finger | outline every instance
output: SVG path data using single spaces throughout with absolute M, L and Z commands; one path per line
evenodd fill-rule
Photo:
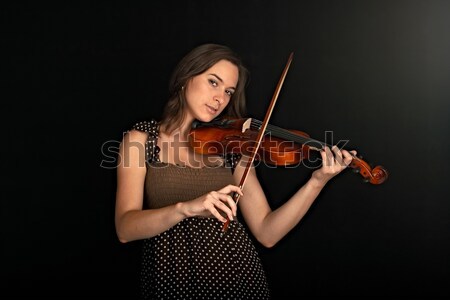
M 213 197 L 211 197 L 210 202 L 212 202 L 216 210 L 216 208 L 221 210 L 226 214 L 227 214 L 229 219 L 233 221 L 233 210 L 224 203 L 230 201 L 236 206 L 236 205 L 233 200 L 229 195 L 214 191 L 209 194 Z
M 343 161 L 343 156 L 341 151 L 336 145 L 332 147 L 332 151 L 333 151 L 335 155 L 335 159 L 339 165 L 342 165 Z
M 343 150 L 342 153 L 344 157 L 344 160 L 343 161 L 346 166 L 348 166 L 351 162 L 353 160 L 353 156 L 352 154 L 354 153 L 351 153 L 352 151 L 349 152 L 350 151 Z M 355 151 L 353 151 L 353 152 L 357 152 Z
M 334 157 L 329 147 L 327 146 L 325 146 L 321 152 L 321 154 L 324 166 L 328 167 L 333 165 L 334 163 Z
M 233 216 L 237 215 L 236 214 L 236 209 L 237 207 L 235 202 L 231 196 L 230 195 L 222 194 L 218 194 L 218 202 L 214 202 L 217 208 L 218 208 L 228 215 L 229 220 L 233 220 Z M 228 205 L 225 204 L 227 203 Z
M 236 216 L 237 214 L 237 203 L 233 198 L 232 196 L 228 195 L 226 200 L 228 204 L 230 209 L 232 210 L 233 216 Z
M 344 157 L 351 157 L 353 156 L 351 152 L 352 151 L 342 150 L 341 152 Z
M 212 202 L 214 201 L 208 201 L 210 202 L 206 202 L 204 206 L 208 211 L 220 221 L 222 222 L 226 222 L 227 220 L 226 218 L 222 216 L 216 208 L 215 205 L 216 204 Z M 217 201 L 220 203 L 221 203 L 220 201 L 216 200 Z
M 320 150 L 320 154 L 322 159 L 322 164 L 325 165 L 326 165 L 327 158 L 327 154 L 326 153 L 325 148 L 324 148 Z
M 225 194 L 230 194 L 232 192 L 236 192 L 240 195 L 243 196 L 243 192 L 242 191 L 238 186 L 232 185 L 228 185 L 218 191 L 219 192 Z

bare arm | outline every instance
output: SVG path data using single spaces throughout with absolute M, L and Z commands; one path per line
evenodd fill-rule
M 143 210 L 143 197 L 146 172 L 145 151 L 145 144 L 147 137 L 146 133 L 133 130 L 126 134 L 120 146 L 119 161 L 117 172 L 117 187 L 116 196 L 115 219 L 116 230 L 118 237 L 121 242 L 125 242 L 152 237 L 170 228 L 185 218 L 179 204 L 168 206 L 160 209 L 148 210 Z
M 327 148 L 321 153 L 322 157 L 323 165 L 319 170 L 314 171 L 309 181 L 304 185 L 284 204 L 274 211 L 272 211 L 257 178 L 254 168 L 252 169 L 243 190 L 244 194 L 239 203 L 240 208 L 247 224 L 257 240 L 267 247 L 272 247 L 290 231 L 293 227 L 297 225 L 309 209 L 327 182 L 333 177 L 342 171 L 351 161 L 351 156 L 346 150 L 340 151 L 336 146 L 333 150 L 334 154 Z M 244 167 L 238 166 L 235 172 L 235 176 L 236 180 L 240 180 Z
M 123 243 L 135 240 L 149 238 L 157 235 L 169 229 L 187 217 L 200 216 L 213 216 L 224 222 L 227 220 L 220 215 L 219 210 L 225 212 L 231 220 L 236 214 L 236 206 L 229 194 L 233 192 L 242 193 L 238 187 L 231 185 L 225 187 L 217 191 L 212 191 L 202 196 L 195 199 L 158 209 L 149 209 L 143 210 L 145 176 L 147 171 L 145 159 L 145 144 L 148 134 L 133 130 L 125 135 L 120 147 L 119 156 L 119 162 L 117 172 L 117 183 L 115 217 L 116 232 L 119 239 Z

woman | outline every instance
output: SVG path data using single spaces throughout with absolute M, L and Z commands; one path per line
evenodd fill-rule
M 352 157 L 350 153 L 344 150 L 325 148 L 321 153 L 323 163 L 321 168 L 314 171 L 310 179 L 282 206 L 272 212 L 253 168 L 250 172 L 243 190 L 237 187 L 245 168 L 246 157 L 237 156 L 211 157 L 198 154 L 189 147 L 188 135 L 194 121 L 208 122 L 220 116 L 242 117 L 245 106 L 245 89 L 247 78 L 247 71 L 238 56 L 228 47 L 214 44 L 205 44 L 194 49 L 183 58 L 175 69 L 170 82 L 170 96 L 161 120 L 137 123 L 124 137 L 120 149 L 120 160 L 117 172 L 118 179 L 115 218 L 116 229 L 119 240 L 124 243 L 136 240 L 144 240 L 141 278 L 142 294 L 144 298 L 207 299 L 215 297 L 219 299 L 269 299 L 269 289 L 264 270 L 254 246 L 246 230 L 236 217 L 238 207 L 230 195 L 235 192 L 240 194 L 239 209 L 250 231 L 263 246 L 272 247 L 300 221 L 327 182 L 350 164 Z M 226 234 L 222 234 L 223 223 L 232 219 Z

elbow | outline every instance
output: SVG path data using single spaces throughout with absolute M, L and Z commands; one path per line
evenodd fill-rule
M 123 228 L 120 226 L 116 225 L 116 234 L 119 241 L 119 242 L 124 244 L 130 242 L 130 240 L 125 233 Z
M 253 231 L 254 236 L 259 243 L 266 248 L 272 248 L 282 239 L 284 235 L 278 231 L 276 231 L 264 228 L 261 228 L 261 230 L 255 231 Z
M 124 244 L 129 242 L 129 240 L 125 238 L 123 234 L 122 234 L 117 230 L 116 232 L 119 242 Z
M 139 238 L 138 232 L 137 231 L 137 227 L 136 223 L 131 221 L 130 216 L 130 212 L 128 212 L 119 217 L 116 217 L 115 224 L 116 235 L 120 243 L 128 243 L 134 241 Z
M 277 244 L 275 243 L 270 243 L 264 242 L 266 243 L 261 243 L 264 247 L 269 249 L 275 246 Z
M 119 236 L 118 239 L 120 243 L 124 244 L 129 242 L 129 240 L 122 238 Z
M 259 243 L 260 244 L 266 248 L 271 248 L 275 246 L 279 241 L 281 238 L 275 232 L 261 228 L 261 230 L 256 231 L 252 231 L 253 234 L 255 238 Z
M 278 240 L 273 239 L 269 237 L 264 237 L 266 238 L 261 237 L 263 238 L 257 238 L 258 242 L 263 246 L 266 248 L 271 248 L 275 246 L 277 244 Z

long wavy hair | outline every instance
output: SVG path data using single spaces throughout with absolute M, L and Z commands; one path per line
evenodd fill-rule
M 247 85 L 249 74 L 248 70 L 243 64 L 241 58 L 232 50 L 227 46 L 216 44 L 203 44 L 193 49 L 185 56 L 181 60 L 173 71 L 169 84 L 169 98 L 165 106 L 161 122 L 163 131 L 169 134 L 173 132 L 176 128 L 180 127 L 184 120 L 184 108 L 186 104 L 185 89 L 183 88 L 191 78 L 204 72 L 221 60 L 226 60 L 237 66 L 239 74 L 236 89 L 231 98 L 227 106 L 219 117 L 225 116 L 233 118 L 240 118 L 245 114 L 246 104 L 245 89 Z

